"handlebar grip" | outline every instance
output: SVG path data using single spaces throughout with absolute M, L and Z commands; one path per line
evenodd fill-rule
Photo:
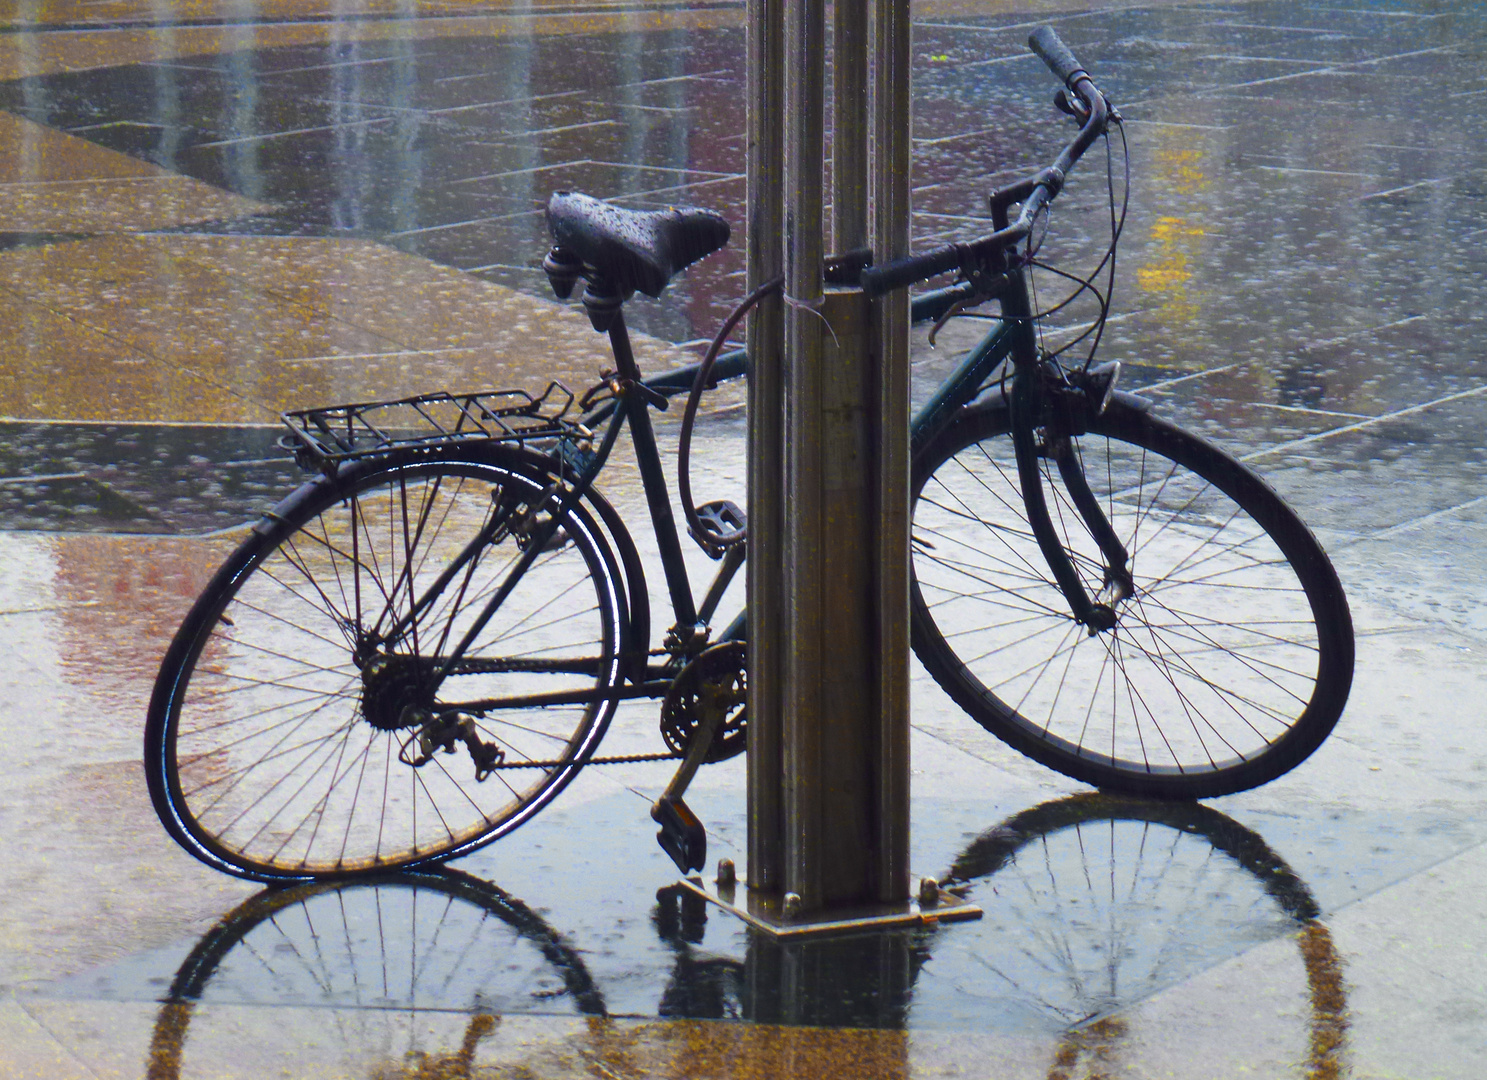
M 1081 73 L 1087 73 L 1068 47 L 1063 43 L 1051 26 L 1044 25 L 1032 33 L 1028 40 L 1029 48 L 1043 60 L 1065 85 L 1071 88 L 1075 75 Z
M 869 299 L 899 288 L 904 287 L 960 267 L 963 256 L 962 249 L 954 244 L 930 252 L 890 262 L 878 267 L 870 267 L 862 271 L 859 282 Z

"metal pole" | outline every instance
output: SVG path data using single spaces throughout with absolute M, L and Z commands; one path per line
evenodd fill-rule
M 748 724 L 748 882 L 753 889 L 780 892 L 783 880 L 783 802 L 781 744 L 783 668 L 784 538 L 784 491 L 783 307 L 778 297 L 765 299 L 750 315 L 747 330 L 749 360 L 748 539 L 747 584 L 749 637 Z M 748 0 L 749 121 L 747 168 L 748 287 L 751 291 L 783 273 L 783 208 L 784 134 L 779 118 L 784 112 L 783 0 Z
M 798 896 L 801 909 L 816 909 L 823 903 L 821 861 L 824 844 L 820 786 L 812 781 L 820 769 L 823 699 L 819 677 L 823 667 L 820 591 L 823 571 L 820 425 L 816 414 L 821 398 L 823 263 L 825 0 L 785 0 L 785 255 L 786 572 L 786 656 L 783 737 L 785 890 Z
M 749 912 L 765 924 L 831 921 L 833 911 L 883 904 L 868 920 L 901 920 L 911 904 L 908 864 L 908 302 L 902 292 L 874 308 L 859 288 L 825 284 L 826 0 L 750 0 L 749 286 L 784 275 L 784 296 L 761 307 L 750 323 L 749 692 Z M 876 0 L 873 39 L 866 33 L 868 0 L 838 0 L 835 24 L 833 226 L 839 255 L 871 245 L 879 262 L 908 252 L 908 1 Z M 870 42 L 877 72 L 871 97 L 866 94 Z M 868 169 L 869 128 L 877 154 Z
M 909 896 L 912 885 L 909 864 L 909 607 L 910 467 L 908 434 L 910 417 L 909 298 L 902 289 L 877 300 L 874 349 L 877 380 L 875 407 L 879 454 L 876 470 L 878 521 L 874 562 L 876 568 L 877 662 L 880 698 L 877 712 L 878 850 L 882 852 L 876 884 L 878 899 L 887 903 Z M 909 0 L 876 0 L 874 16 L 873 145 L 873 248 L 879 264 L 909 255 L 911 139 L 910 93 L 911 29 Z
M 832 71 L 832 194 L 834 251 L 840 255 L 869 245 L 869 119 L 868 76 L 869 0 L 836 0 L 834 7 L 834 37 Z

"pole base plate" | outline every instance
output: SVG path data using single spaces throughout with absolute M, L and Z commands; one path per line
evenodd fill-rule
M 781 940 L 796 940 L 833 935 L 928 927 L 944 922 L 979 919 L 983 914 L 981 907 L 941 889 L 935 899 L 921 902 L 917 897 L 894 903 L 847 906 L 800 912 L 792 916 L 786 914 L 786 897 L 782 894 L 750 890 L 741 875 L 730 883 L 707 881 L 695 875 L 679 880 L 678 885 L 733 914 L 754 928 Z

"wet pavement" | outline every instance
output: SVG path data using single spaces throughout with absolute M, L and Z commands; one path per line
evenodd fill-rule
M 1245 1076 L 1472 1077 L 1487 1054 L 1487 731 L 1486 506 L 1487 10 L 1431 1 L 1116 5 L 942 1 L 915 7 L 915 237 L 924 246 L 983 230 L 984 191 L 1045 159 L 1058 139 L 1047 74 L 1020 43 L 1036 21 L 1052 21 L 1126 113 L 1133 188 L 1112 318 L 1100 348 L 1169 416 L 1231 447 L 1267 477 L 1317 530 L 1347 586 L 1360 639 L 1353 697 L 1335 733 L 1310 761 L 1268 787 L 1194 808 L 1100 799 L 1004 749 L 915 671 L 913 865 L 962 887 L 986 917 L 913 932 L 780 948 L 663 889 L 676 878 L 645 811 L 668 775 L 657 763 L 588 769 L 539 819 L 439 876 L 269 893 L 208 871 L 170 843 L 151 813 L 138 760 L 144 708 L 162 652 L 187 607 L 254 515 L 296 478 L 275 444 L 280 409 L 446 388 L 591 382 L 607 356 L 581 313 L 553 306 L 539 271 L 545 194 L 569 186 L 634 207 L 695 201 L 742 223 L 744 10 L 738 4 L 317 4 L 257 3 L 11 5 L 0 41 L 0 321 L 0 728 L 9 752 L 0 810 L 0 1075 L 33 1076 Z M 642 365 L 655 372 L 687 361 L 743 288 L 738 243 L 633 310 Z M 696 449 L 699 494 L 743 500 L 741 396 L 725 388 L 710 405 Z M 1059 204 L 1044 257 L 1070 269 L 1098 261 L 1106 211 L 1097 161 Z M 743 762 L 706 768 L 692 791 L 718 856 L 744 850 Z M 979 330 L 957 319 L 932 351 L 916 332 L 916 392 L 923 395 Z M 624 709 L 604 745 L 616 754 L 658 750 L 653 704 Z M 621 460 L 604 485 L 653 561 L 636 473 Z M 675 442 L 675 409 L 657 419 L 664 445 Z

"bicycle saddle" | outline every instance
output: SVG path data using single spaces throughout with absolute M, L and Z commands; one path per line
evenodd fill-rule
M 551 196 L 547 209 L 548 224 L 556 246 L 594 270 L 598 276 L 625 296 L 636 290 L 652 298 L 659 297 L 672 276 L 691 264 L 724 247 L 731 233 L 728 221 L 714 211 L 693 207 L 676 207 L 661 211 L 637 211 L 617 207 L 577 192 L 558 191 Z

